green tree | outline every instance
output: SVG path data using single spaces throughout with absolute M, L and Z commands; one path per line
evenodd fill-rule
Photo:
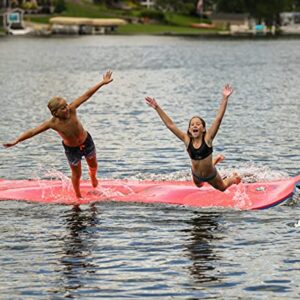
M 180 13 L 189 13 L 189 12 L 192 6 L 196 10 L 197 1 L 195 0 L 188 0 L 184 1 L 180 0 L 156 0 L 156 7 L 165 11 L 170 11 Z
M 55 10 L 54 8 L 55 13 L 60 13 L 66 10 L 66 7 L 65 0 L 57 0 L 55 4 Z
M 245 3 L 245 0 L 229 0 L 231 1 L 225 0 L 221 0 L 217 1 L 217 7 L 218 11 L 229 13 L 243 13 L 247 11 Z
M 265 21 L 269 25 L 279 22 L 279 13 L 286 11 L 292 11 L 294 7 L 296 7 L 300 0 L 258 0 L 260 1 L 254 0 L 216 0 L 217 11 L 221 12 L 240 13 L 249 13 L 253 17 L 259 21 Z
M 293 6 L 294 0 L 262 0 L 258 1 L 252 0 L 245 0 L 245 2 L 247 9 L 251 15 L 252 16 L 257 19 L 262 21 L 263 20 L 269 25 L 276 23 L 276 25 L 279 21 L 279 14 L 282 12 L 287 11 L 291 11 Z

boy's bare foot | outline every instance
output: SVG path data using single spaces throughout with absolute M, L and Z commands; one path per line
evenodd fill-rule
M 76 198 L 81 199 L 83 198 L 81 194 L 79 193 L 80 194 L 76 193 Z
M 214 159 L 214 165 L 218 164 L 218 163 L 223 161 L 225 158 L 226 157 L 222 154 L 218 154 Z

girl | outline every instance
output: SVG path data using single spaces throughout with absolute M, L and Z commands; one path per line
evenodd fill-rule
M 155 109 L 162 120 L 168 129 L 175 134 L 178 138 L 184 142 L 188 153 L 191 159 L 193 180 L 196 186 L 201 187 L 204 182 L 208 182 L 211 186 L 221 191 L 224 191 L 233 184 L 238 184 L 242 181 L 240 177 L 237 173 L 233 173 L 230 177 L 223 179 L 215 168 L 215 164 L 224 159 L 222 155 L 213 160 L 212 155 L 213 149 L 212 142 L 217 133 L 226 110 L 229 96 L 232 94 L 233 90 L 229 85 L 226 85 L 223 90 L 223 97 L 216 117 L 210 128 L 206 131 L 206 125 L 204 120 L 196 115 L 190 119 L 187 134 L 176 127 L 176 126 L 170 118 L 157 103 L 155 99 L 150 97 L 145 98 L 147 104 Z

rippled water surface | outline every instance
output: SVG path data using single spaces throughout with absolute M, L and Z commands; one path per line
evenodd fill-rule
M 215 153 L 223 153 L 226 158 L 218 168 L 225 175 L 236 169 L 244 176 L 244 180 L 271 180 L 300 174 L 299 144 L 300 40 L 262 40 L 258 41 L 204 40 L 174 37 L 98 37 L 38 38 L 0 38 L 1 142 L 6 142 L 50 117 L 47 107 L 48 99 L 55 95 L 64 96 L 70 101 L 100 80 L 107 69 L 113 70 L 114 83 L 104 87 L 78 110 L 78 115 L 93 137 L 97 148 L 100 178 L 163 179 L 190 179 L 188 158 L 183 146 L 162 124 L 155 112 L 144 104 L 144 97 L 148 95 L 155 97 L 180 128 L 185 130 L 192 115 L 202 115 L 209 125 L 216 113 L 224 84 L 230 83 L 234 88 L 223 123 L 214 143 Z M 287 205 L 260 211 L 244 211 L 106 202 L 79 207 L 0 201 L 0 291 L 1 299 L 237 299 L 300 299 L 299 205 Z M 59 138 L 55 132 L 49 131 L 9 149 L 0 149 L 0 178 L 13 179 L 42 178 L 50 174 L 70 176 L 69 170 Z M 83 178 L 87 178 L 87 167 L 83 165 Z

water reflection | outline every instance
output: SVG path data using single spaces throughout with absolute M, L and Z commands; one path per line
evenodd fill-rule
M 211 243 L 215 240 L 222 240 L 222 237 L 217 235 L 219 225 L 218 220 L 220 215 L 216 213 L 208 213 L 199 213 L 189 222 L 192 226 L 189 231 L 191 238 L 188 245 L 186 245 L 189 252 L 189 257 L 191 258 L 192 264 L 189 268 L 190 273 L 196 282 L 200 283 L 217 281 L 221 279 L 214 276 L 215 271 L 215 262 L 220 259 L 214 250 Z
M 63 247 L 60 262 L 63 267 L 60 271 L 61 275 L 59 286 L 59 292 L 67 293 L 68 297 L 73 298 L 72 293 L 73 292 L 81 288 L 89 282 L 88 278 L 90 274 L 94 274 L 97 268 L 92 259 L 92 252 L 95 247 L 96 235 L 96 229 L 98 222 L 98 212 L 95 205 L 91 205 L 88 210 L 83 210 L 78 206 L 74 206 L 67 216 L 66 221 L 66 227 L 67 233 L 63 238 Z

